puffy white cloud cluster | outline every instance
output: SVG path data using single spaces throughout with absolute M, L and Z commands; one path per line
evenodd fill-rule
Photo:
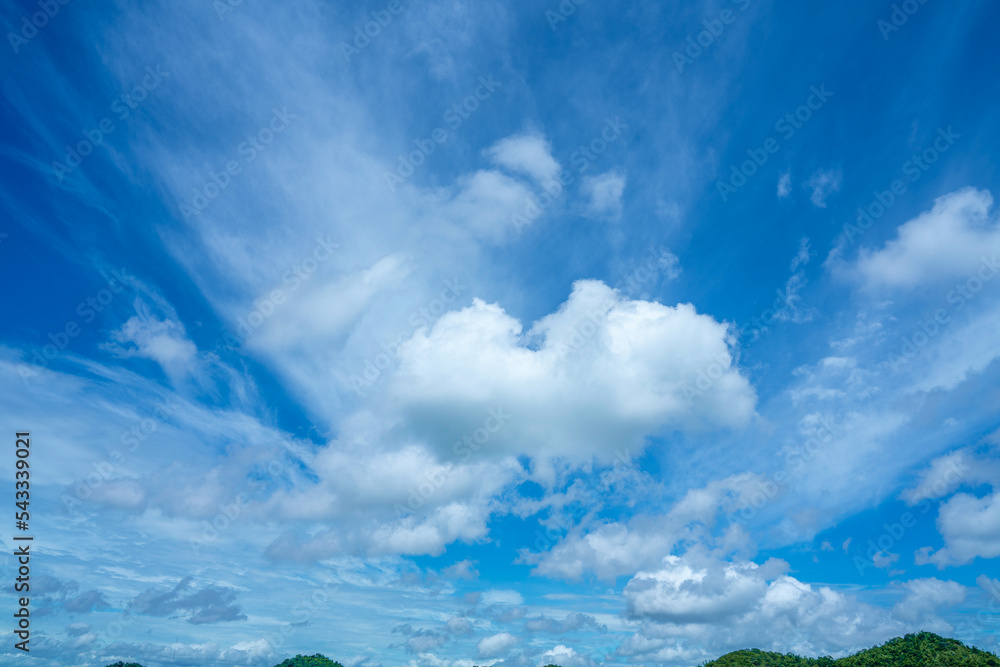
M 490 408 L 502 408 L 511 418 L 483 449 L 493 455 L 513 454 L 581 460 L 596 457 L 609 462 L 618 448 L 642 449 L 644 436 L 663 430 L 702 429 L 745 425 L 754 414 L 755 392 L 733 363 L 726 326 L 684 304 L 673 306 L 625 299 L 600 281 L 577 281 L 567 301 L 555 312 L 539 320 L 528 331 L 498 305 L 476 300 L 470 307 L 444 315 L 430 330 L 420 330 L 400 348 L 400 368 L 393 380 L 392 397 L 412 429 L 445 456 L 453 454 L 453 445 L 478 427 Z
M 975 275 L 984 257 L 990 258 L 1000 252 L 1000 221 L 990 215 L 993 199 L 989 191 L 967 188 L 939 197 L 935 202 L 933 208 L 900 226 L 895 237 L 878 250 L 861 249 L 855 268 L 857 273 L 868 287 L 909 288 L 919 285 Z
M 768 650 L 814 655 L 847 653 L 922 627 L 948 631 L 951 626 L 937 614 L 965 600 L 965 588 L 957 583 L 932 579 L 914 580 L 904 583 L 905 595 L 892 609 L 861 602 L 854 596 L 831 587 L 811 585 L 787 574 L 788 564 L 773 558 L 762 564 L 746 560 L 726 560 L 694 551 L 681 556 L 667 556 L 657 569 L 636 573 L 624 589 L 628 617 L 640 623 L 639 632 L 624 643 L 620 652 L 636 661 L 675 664 L 714 657 L 731 650 L 753 646 Z

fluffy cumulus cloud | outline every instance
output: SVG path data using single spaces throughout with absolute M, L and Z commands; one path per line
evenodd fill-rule
M 939 610 L 952 608 L 965 600 L 967 593 L 966 587 L 954 581 L 945 581 L 934 578 L 910 580 L 902 585 L 906 592 L 905 597 L 892 608 L 896 616 L 902 620 L 917 623 L 927 630 L 940 633 L 950 633 L 953 629 L 952 625 L 937 615 Z
M 908 610 L 903 617 L 888 608 L 870 605 L 830 587 L 809 585 L 787 574 L 787 563 L 773 559 L 761 564 L 743 560 L 725 560 L 691 551 L 682 557 L 668 556 L 658 569 L 637 573 L 629 582 L 624 591 L 629 618 L 640 623 L 639 632 L 621 645 L 620 653 L 640 662 L 693 662 L 750 645 L 769 650 L 809 654 L 843 654 L 923 626 L 945 627 L 936 613 L 962 602 L 965 588 L 953 582 L 922 580 L 907 582 L 900 607 Z M 691 645 L 700 647 L 691 654 Z
M 500 657 L 506 654 L 521 642 L 516 637 L 506 632 L 502 632 L 484 638 L 478 642 L 477 649 L 477 657 L 487 659 Z
M 650 572 L 641 572 L 631 579 L 625 589 L 628 616 L 634 619 L 649 619 L 659 623 L 719 623 L 733 616 L 745 614 L 762 599 L 767 589 L 766 579 L 774 579 L 776 574 L 786 568 L 785 563 L 769 561 L 759 574 L 761 567 L 752 562 L 728 563 L 720 567 L 694 567 L 677 556 L 666 556 L 660 569 Z
M 632 575 L 639 570 L 656 567 L 678 544 L 696 542 L 726 548 L 738 548 L 744 544 L 745 534 L 739 524 L 732 524 L 720 531 L 714 530 L 721 514 L 731 514 L 739 508 L 748 506 L 752 495 L 759 492 L 761 477 L 747 472 L 733 477 L 713 481 L 703 487 L 690 490 L 663 515 L 637 515 L 624 522 L 601 522 L 576 526 L 551 549 L 537 553 L 522 552 L 522 560 L 536 565 L 534 573 L 555 578 L 577 580 L 591 574 L 603 580 L 612 581 L 621 576 Z
M 499 306 L 476 300 L 471 307 L 444 315 L 430 330 L 421 330 L 399 348 L 400 368 L 393 381 L 392 400 L 417 433 L 446 456 L 483 450 L 487 455 L 524 454 L 542 458 L 558 456 L 577 460 L 596 456 L 609 461 L 619 447 L 642 449 L 643 437 L 662 429 L 695 429 L 742 426 L 754 415 L 755 392 L 733 363 L 728 327 L 684 304 L 672 307 L 653 302 L 626 300 L 600 281 L 577 281 L 567 302 L 524 332 L 522 325 Z
M 501 140 L 485 151 L 485 155 L 490 158 L 497 164 L 511 171 L 524 173 L 540 183 L 547 183 L 556 177 L 560 168 L 558 162 L 551 156 L 551 147 L 544 137 L 538 134 L 520 134 L 511 136 Z
M 932 459 L 925 469 L 919 473 L 916 484 L 901 493 L 901 498 L 911 505 L 924 501 L 948 498 L 939 505 L 937 527 L 945 545 L 937 550 L 929 546 L 920 548 L 916 553 L 917 564 L 931 563 L 942 569 L 951 566 L 967 564 L 978 558 L 994 558 L 1000 555 L 1000 495 L 995 484 L 1000 477 L 1000 458 L 996 446 L 988 439 L 978 447 L 965 447 Z M 987 484 L 992 488 L 990 493 L 974 492 Z M 956 493 L 960 489 L 974 490 Z
M 561 643 L 542 653 L 540 657 L 539 664 L 546 665 L 558 665 L 561 667 L 590 667 L 593 665 L 599 664 L 589 657 L 579 653 L 571 647 L 566 646 Z
M 970 493 L 957 493 L 940 507 L 937 523 L 937 527 L 946 545 L 933 553 L 929 547 L 917 551 L 917 564 L 930 562 L 942 568 L 952 565 L 967 564 L 977 558 L 991 559 L 1000 556 L 1000 493 L 995 490 L 991 493 L 981 497 Z
M 274 493 L 264 512 L 305 526 L 320 522 L 327 524 L 323 529 L 306 533 L 288 532 L 274 541 L 267 552 L 274 559 L 318 560 L 340 554 L 377 556 L 399 554 L 410 555 L 439 554 L 453 541 L 472 542 L 486 536 L 495 496 L 522 476 L 522 466 L 512 457 L 493 460 L 476 459 L 465 462 L 459 459 L 440 460 L 425 446 L 415 443 L 398 448 L 374 447 L 366 441 L 335 441 L 320 452 L 312 462 L 311 470 L 318 478 L 317 482 Z M 449 576 L 470 578 L 476 575 L 469 562 L 456 564 Z
M 1000 221 L 990 213 L 994 200 L 988 191 L 968 188 L 939 197 L 931 210 L 922 214 L 900 226 L 895 237 L 878 250 L 861 249 L 855 268 L 859 277 L 870 287 L 905 288 L 952 279 L 977 277 L 984 280 L 993 277 L 1000 268 L 996 268 L 997 256 L 1000 251 Z

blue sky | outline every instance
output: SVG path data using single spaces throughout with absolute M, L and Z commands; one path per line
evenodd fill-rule
M 838 656 L 922 628 L 995 651 L 1000 591 L 1000 344 L 1000 223 L 994 202 L 999 151 L 996 5 L 982 2 L 829 3 L 813 7 L 748 0 L 684 3 L 339 3 L 119 2 L 107 6 L 3 1 L 2 120 L 0 391 L 2 432 L 32 431 L 32 655 L 39 665 L 102 665 L 122 658 L 153 665 L 272 665 L 293 654 L 321 652 L 350 666 L 693 664 L 742 647 Z M 13 463 L 4 463 L 3 494 L 14 496 Z M 2 655 L 14 661 L 14 634 L 5 626 Z

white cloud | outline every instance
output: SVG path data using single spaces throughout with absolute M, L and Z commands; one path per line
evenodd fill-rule
M 443 574 L 447 577 L 458 579 L 476 580 L 479 576 L 479 572 L 475 567 L 475 562 L 466 559 L 459 561 L 444 569 Z
M 936 526 L 945 541 L 945 546 L 933 553 L 927 548 L 919 550 L 916 557 L 918 564 L 933 563 L 939 568 L 970 563 L 977 557 L 989 559 L 1000 556 L 1000 494 L 995 491 L 983 497 L 979 497 L 965 493 L 956 494 L 940 507 Z
M 587 211 L 588 215 L 597 218 L 605 217 L 615 219 L 621 216 L 623 203 L 622 199 L 626 183 L 626 177 L 624 173 L 618 170 L 612 170 L 599 175 L 585 177 L 581 186 L 581 191 L 589 200 Z
M 790 270 L 794 272 L 799 269 L 799 268 L 808 264 L 812 256 L 810 249 L 809 238 L 802 238 L 800 241 L 798 251 L 791 263 Z
M 523 605 L 524 601 L 523 596 L 517 591 L 509 589 L 492 589 L 484 592 L 481 597 L 481 603 L 484 605 Z
M 494 243 L 502 242 L 517 229 L 511 217 L 516 213 L 523 213 L 527 206 L 537 199 L 533 191 L 524 182 L 497 171 L 481 170 L 471 175 L 460 177 L 458 185 L 459 189 L 453 200 L 446 205 L 447 214 L 461 226 L 469 230 L 478 238 Z
M 595 664 L 590 658 L 577 652 L 573 648 L 560 644 L 542 653 L 536 664 L 539 666 L 555 664 L 561 667 L 590 667 Z
M 535 134 L 520 134 L 503 139 L 484 151 L 484 155 L 490 158 L 497 164 L 511 171 L 527 174 L 540 183 L 547 183 L 556 177 L 560 168 L 559 163 L 551 156 L 551 146 L 542 135 Z
M 957 322 L 959 315 L 952 315 L 953 319 L 948 321 L 923 349 L 918 349 L 919 363 L 905 365 L 911 375 L 908 389 L 913 392 L 927 392 L 937 389 L 949 391 L 976 374 L 983 373 L 1000 355 L 1000 349 L 994 344 L 995 332 L 1000 330 L 1000 304 L 983 301 L 977 311 L 969 307 L 965 321 Z M 924 328 L 914 328 L 904 340 L 912 342 Z M 914 354 L 905 344 L 897 350 L 902 354 Z M 889 364 L 895 366 L 901 362 L 894 358 Z
M 405 255 L 396 253 L 379 258 L 369 266 L 337 279 L 326 282 L 308 280 L 303 282 L 294 290 L 284 288 L 281 303 L 273 304 L 264 323 L 246 333 L 238 332 L 247 336 L 246 344 L 253 349 L 274 353 L 285 350 L 307 348 L 346 336 L 350 326 L 355 325 L 377 296 L 399 285 L 414 269 Z M 269 298 L 271 293 L 265 293 L 240 319 L 251 324 L 250 313 L 257 312 L 258 304 Z
M 825 208 L 827 198 L 832 194 L 840 190 L 842 179 L 842 172 L 838 169 L 836 170 L 820 170 L 814 173 L 804 185 L 811 190 L 810 200 L 816 207 Z M 781 187 L 779 181 L 779 197 Z
M 636 516 L 625 523 L 615 522 L 575 528 L 547 552 L 536 554 L 521 553 L 523 561 L 536 564 L 535 574 L 576 581 L 591 572 L 600 579 L 611 581 L 620 576 L 634 574 L 637 570 L 655 567 L 680 543 L 705 543 L 718 542 L 721 547 L 738 548 L 743 544 L 746 535 L 738 524 L 731 525 L 716 538 L 711 534 L 720 513 L 729 514 L 747 505 L 752 494 L 758 492 L 762 478 L 754 474 L 745 473 L 720 480 L 715 480 L 700 488 L 691 489 L 662 516 Z
M 893 607 L 893 612 L 898 618 L 915 623 L 932 632 L 943 633 L 950 633 L 953 629 L 952 625 L 937 615 L 938 609 L 954 607 L 965 600 L 967 593 L 966 587 L 954 581 L 944 581 L 934 578 L 927 578 L 908 581 L 902 584 L 907 593 L 905 597 Z
M 139 300 L 136 306 L 140 314 L 129 318 L 120 328 L 111 334 L 111 342 L 105 348 L 123 357 L 136 356 L 154 360 L 172 380 L 179 381 L 193 371 L 198 348 L 188 339 L 183 324 L 174 319 L 160 319 L 152 313 L 143 301 Z
M 754 413 L 755 392 L 733 364 L 726 327 L 686 304 L 669 307 L 656 303 L 626 300 L 599 281 L 577 281 L 568 300 L 557 311 L 539 320 L 528 332 L 498 306 L 475 300 L 471 307 L 444 315 L 430 330 L 421 329 L 399 349 L 400 367 L 391 384 L 395 404 L 417 435 L 449 457 L 461 452 L 460 442 L 488 423 L 488 409 L 501 410 L 510 416 L 482 448 L 485 455 L 524 454 L 543 459 L 557 455 L 577 460 L 597 456 L 609 461 L 617 448 L 643 449 L 643 437 L 662 428 L 687 429 L 734 427 L 746 424 Z
M 717 568 L 695 567 L 677 556 L 667 556 L 658 570 L 650 572 L 638 572 L 628 583 L 624 590 L 628 617 L 635 619 L 650 619 L 659 623 L 720 623 L 734 616 L 745 614 L 761 601 L 767 589 L 766 580 L 787 569 L 787 564 L 770 560 L 766 568 L 771 577 L 755 571 L 761 568 L 753 562 L 728 563 Z
M 790 171 L 786 171 L 779 176 L 777 187 L 777 198 L 782 199 L 787 198 L 791 192 L 791 175 Z
M 355 444 L 337 441 L 323 449 L 314 460 L 312 470 L 320 482 L 274 493 L 266 509 L 268 515 L 281 517 L 284 521 L 321 522 L 327 525 L 320 531 L 304 536 L 292 532 L 278 538 L 268 549 L 273 558 L 308 561 L 321 560 L 341 553 L 373 556 L 403 554 L 408 555 L 441 554 L 447 545 L 457 540 L 471 542 L 486 536 L 493 505 L 493 497 L 520 475 L 521 467 L 512 457 L 501 460 L 475 460 L 468 463 L 440 462 L 425 448 L 415 444 L 399 448 L 383 449 L 361 442 Z
M 830 587 L 810 585 L 786 574 L 788 564 L 773 559 L 761 565 L 747 560 L 729 561 L 690 552 L 681 557 L 670 556 L 655 570 L 637 573 L 624 588 L 629 619 L 640 622 L 639 632 L 624 643 L 619 652 L 637 662 L 696 663 L 735 649 L 752 646 L 767 650 L 805 654 L 844 654 L 919 628 L 922 623 L 940 623 L 935 610 L 959 603 L 964 595 L 964 589 L 951 581 L 919 580 L 907 586 L 906 599 L 914 605 L 906 619 L 888 609 L 868 604 Z
M 919 481 L 916 486 L 904 490 L 899 497 L 909 505 L 912 506 L 926 499 L 934 499 L 948 495 L 962 483 L 966 474 L 970 472 L 969 460 L 970 452 L 966 449 L 953 451 L 932 460 L 927 468 L 921 472 Z
M 509 633 L 503 632 L 481 639 L 477 646 L 477 657 L 486 659 L 499 657 L 507 653 L 511 649 L 519 644 L 519 640 Z
M 453 616 L 446 621 L 446 626 L 449 633 L 456 636 L 470 636 L 474 634 L 473 624 L 469 619 L 463 616 Z
M 901 225 L 897 230 L 896 237 L 888 241 L 882 249 L 874 251 L 865 248 L 860 251 L 856 266 L 857 272 L 868 287 L 907 288 L 951 279 L 976 276 L 981 269 L 983 257 L 989 259 L 1000 251 L 1000 224 L 995 217 L 991 220 L 989 214 L 994 200 L 988 191 L 967 188 L 940 197 L 936 200 L 932 209 Z

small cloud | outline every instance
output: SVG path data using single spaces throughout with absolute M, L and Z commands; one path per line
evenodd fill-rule
M 172 591 L 162 591 L 151 588 L 141 593 L 129 603 L 129 609 L 141 614 L 158 617 L 172 616 L 181 612 L 191 613 L 187 620 L 191 624 L 206 624 L 235 621 L 246 621 L 247 617 L 235 602 L 236 595 L 235 591 L 211 585 L 197 591 L 191 591 L 191 577 L 184 577 Z
M 71 637 L 79 637 L 86 634 L 92 629 L 92 625 L 85 623 L 74 623 L 66 626 L 65 630 L 66 634 Z
M 505 138 L 484 151 L 484 155 L 489 158 L 495 163 L 511 171 L 527 174 L 540 183 L 547 183 L 556 178 L 560 168 L 559 163 L 551 156 L 551 147 L 542 135 L 535 134 L 521 134 Z
M 523 598 L 519 592 L 512 590 L 497 590 L 495 589 L 484 592 L 481 599 L 482 604 L 487 605 L 520 605 L 524 604 Z
M 791 176 L 790 169 L 779 176 L 777 187 L 777 195 L 779 199 L 787 198 L 791 192 Z
M 874 566 L 881 569 L 885 569 L 894 563 L 899 560 L 900 555 L 884 551 L 880 551 L 874 555 L 873 560 Z
M 626 175 L 618 170 L 612 170 L 603 174 L 585 178 L 581 187 L 582 193 L 589 198 L 587 211 L 589 216 L 616 219 L 621 215 L 623 205 L 622 200 L 624 189 L 626 185 Z
M 475 562 L 468 560 L 462 560 L 444 569 L 443 574 L 447 577 L 455 579 L 465 579 L 472 580 L 477 579 L 479 575 L 479 571 L 474 568 Z
M 840 190 L 842 179 L 842 172 L 839 169 L 835 170 L 820 170 L 814 173 L 804 185 L 807 188 L 812 190 L 810 199 L 813 204 L 820 208 L 826 208 L 826 197 Z
M 138 299 L 135 306 L 139 314 L 130 318 L 118 329 L 111 333 L 111 341 L 102 346 L 107 350 L 121 357 L 140 357 L 152 360 L 159 364 L 166 374 L 175 380 L 180 379 L 193 370 L 193 363 L 197 355 L 197 349 L 193 342 L 188 339 L 183 324 L 168 317 L 162 320 L 152 313 L 146 303 Z
M 804 238 L 800 240 L 798 252 L 791 264 L 790 271 L 796 271 L 801 266 L 807 265 L 811 258 L 810 247 L 808 238 Z
M 504 654 L 519 643 L 518 639 L 509 633 L 503 632 L 483 639 L 478 643 L 477 650 L 477 654 L 479 658 L 491 658 L 498 657 Z
M 427 653 L 442 646 L 451 639 L 450 633 L 428 629 L 414 630 L 404 644 L 406 652 L 413 654 L 418 654 Z
M 844 553 L 847 553 L 851 543 L 852 539 L 852 538 L 849 537 L 844 541 L 842 545 L 842 549 Z
M 75 597 L 67 599 L 63 604 L 64 608 L 71 613 L 86 613 L 96 609 L 106 609 L 111 606 L 103 594 L 96 590 L 89 590 Z
M 535 617 L 527 619 L 524 626 L 526 631 L 533 632 L 544 632 L 562 634 L 587 629 L 603 632 L 607 632 L 607 627 L 599 622 L 592 616 L 577 612 L 570 614 L 560 621 L 555 619 L 544 616 Z
M 820 550 L 825 552 L 830 551 L 834 551 L 834 547 L 832 545 L 829 541 L 823 541 L 820 546 Z
M 456 636 L 470 636 L 474 634 L 474 631 L 472 623 L 468 618 L 461 616 L 454 616 L 448 620 L 446 624 L 448 632 Z

